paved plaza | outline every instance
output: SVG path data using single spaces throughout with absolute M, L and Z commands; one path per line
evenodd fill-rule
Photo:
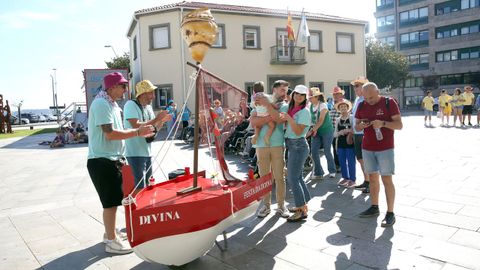
M 356 215 L 369 206 L 369 197 L 356 190 L 338 188 L 336 184 L 339 178 L 313 182 L 306 180 L 313 198 L 309 203 L 309 215 L 306 222 L 292 224 L 272 213 L 264 219 L 253 217 L 227 230 L 228 250 L 222 253 L 215 245 L 207 255 L 181 267 L 170 267 L 144 262 L 134 254 L 115 256 L 105 253 L 102 238 L 103 230 L 101 205 L 86 168 L 87 145 L 72 145 L 58 150 L 38 145 L 41 140 L 51 140 L 54 134 L 45 134 L 21 138 L 0 140 L 0 269 L 217 269 L 346 269 L 351 270 L 374 269 L 440 269 L 445 270 L 480 269 L 480 129 L 439 128 L 435 118 L 437 128 L 424 128 L 421 116 L 403 117 L 404 129 L 396 133 L 396 175 L 394 179 L 397 194 L 395 210 L 397 221 L 393 228 L 379 227 L 387 206 L 382 188 L 380 207 L 382 213 L 378 218 L 360 219 Z M 170 153 L 161 168 L 166 172 L 179 168 L 192 161 L 191 148 L 177 141 L 171 146 Z M 245 164 L 232 164 L 232 170 L 245 174 Z M 162 142 L 154 142 L 154 153 L 160 149 Z M 124 225 L 123 208 L 119 214 L 119 223 Z M 203 165 L 209 166 L 209 159 L 205 157 Z M 288 201 L 293 202 L 292 194 L 288 192 Z M 162 172 L 156 171 L 157 179 L 161 178 Z

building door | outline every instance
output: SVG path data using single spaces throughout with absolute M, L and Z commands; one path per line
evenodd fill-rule
M 287 60 L 290 58 L 290 54 L 289 49 L 290 49 L 289 44 L 288 35 L 287 31 L 285 31 L 279 30 L 281 31 L 277 31 L 277 56 L 279 59 L 280 60 Z
M 344 97 L 349 100 L 353 102 L 353 101 L 355 98 L 356 97 L 353 89 L 350 83 L 346 82 L 340 82 L 339 81 L 338 86 L 345 91 L 345 93 Z
M 167 105 L 169 100 L 173 100 L 172 85 L 157 85 L 158 88 L 156 89 L 155 98 L 155 104 L 154 108 L 157 109 L 162 109 L 166 108 Z

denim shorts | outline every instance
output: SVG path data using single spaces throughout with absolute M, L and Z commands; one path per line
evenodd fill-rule
M 390 149 L 382 151 L 370 151 L 363 149 L 362 151 L 364 164 L 366 173 L 373 173 L 378 172 L 384 176 L 394 175 L 395 166 L 394 159 L 394 149 Z
M 426 109 L 424 111 L 424 115 L 426 116 L 430 116 L 431 117 L 433 113 L 434 112 Z

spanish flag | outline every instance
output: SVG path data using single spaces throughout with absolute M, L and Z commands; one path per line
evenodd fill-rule
M 288 36 L 288 40 L 295 41 L 295 35 L 294 30 L 292 24 L 292 18 L 290 12 L 291 11 L 288 11 L 287 26 L 286 25 Z

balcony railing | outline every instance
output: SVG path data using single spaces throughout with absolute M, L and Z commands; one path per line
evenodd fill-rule
M 271 59 L 270 63 L 273 64 L 299 65 L 307 64 L 305 57 L 305 47 L 291 46 L 271 46 Z

